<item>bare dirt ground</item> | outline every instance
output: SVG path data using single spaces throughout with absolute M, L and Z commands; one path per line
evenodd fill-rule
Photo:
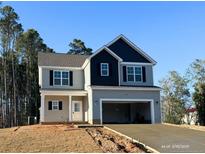
M 148 152 L 147 150 L 138 144 L 132 142 L 124 137 L 121 136 L 111 131 L 104 128 L 87 128 L 86 130 L 92 137 L 96 143 L 100 146 L 103 151 L 103 152 L 114 153 L 143 153 Z
M 14 128 L 0 129 L 0 153 L 3 152 L 49 152 L 47 153 L 54 152 L 56 153 L 61 152 L 91 152 L 89 153 L 98 152 L 103 152 L 101 148 L 97 145 L 89 134 L 83 129 L 77 128 L 73 128 L 69 126 L 63 125 L 35 125 L 31 126 L 23 126 L 19 128 Z

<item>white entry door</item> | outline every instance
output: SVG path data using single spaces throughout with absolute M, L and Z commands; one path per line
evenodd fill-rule
M 82 101 L 72 101 L 72 117 L 73 121 L 83 121 L 83 115 L 82 112 L 83 114 L 82 109 Z

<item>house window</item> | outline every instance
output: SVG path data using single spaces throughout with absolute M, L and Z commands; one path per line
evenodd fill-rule
M 142 67 L 140 66 L 131 66 L 127 67 L 127 80 L 133 82 L 141 82 L 142 80 Z
M 135 67 L 135 82 L 139 82 L 142 81 L 142 67 Z
M 61 71 L 54 71 L 54 84 L 57 85 L 61 85 Z
M 101 63 L 101 76 L 109 76 L 109 67 L 108 63 Z
M 80 112 L 80 104 L 79 103 L 75 103 L 74 106 L 74 112 Z
M 62 72 L 62 85 L 68 85 L 68 72 Z
M 57 101 L 52 101 L 52 110 L 58 110 L 59 108 L 59 102 Z
M 134 67 L 127 67 L 127 72 L 128 78 L 127 76 L 128 81 L 134 81 Z
M 69 77 L 68 78 L 69 74 L 68 76 L 69 72 L 67 71 L 54 71 L 54 84 L 57 85 L 68 85 L 69 81 L 68 83 Z

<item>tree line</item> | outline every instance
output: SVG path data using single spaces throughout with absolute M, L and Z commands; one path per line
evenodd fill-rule
M 45 52 L 52 53 L 55 51 L 48 47 L 44 42 L 37 30 L 31 28 L 26 31 L 23 30 L 23 26 L 19 21 L 19 17 L 18 15 L 11 6 L 0 7 L 0 128 L 11 127 L 19 125 L 26 125 L 28 122 L 28 117 L 36 117 L 38 122 L 39 118 L 40 96 L 38 80 L 38 52 Z M 70 51 L 69 49 L 68 54 L 92 54 L 92 49 L 86 47 L 84 42 L 79 39 L 74 39 L 73 42 L 69 43 Z
M 186 72 L 184 75 L 180 75 L 177 71 L 170 71 L 167 76 L 160 81 L 160 83 L 162 90 L 162 95 L 161 99 L 162 103 L 162 110 L 164 117 L 164 121 L 170 123 L 178 124 L 182 124 L 183 122 L 184 115 L 188 115 L 188 109 L 193 107 L 196 108 L 197 114 L 197 124 L 204 125 L 205 125 L 205 60 L 200 59 L 196 59 L 193 63 L 191 63 Z M 191 120 L 192 119 L 188 119 L 188 124 Z

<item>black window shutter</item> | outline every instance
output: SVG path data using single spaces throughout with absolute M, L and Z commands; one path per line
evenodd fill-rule
M 50 86 L 53 86 L 53 70 L 50 70 Z
M 52 110 L 52 101 L 49 101 L 48 104 L 48 110 Z
M 123 66 L 123 81 L 126 82 L 127 81 L 127 77 L 126 66 Z
M 97 66 L 97 72 L 100 77 L 101 75 L 101 64 L 100 62 Z
M 112 76 L 112 65 L 108 63 L 108 66 L 109 76 Z
M 142 66 L 142 70 L 143 82 L 146 82 L 146 71 L 145 66 Z
M 73 86 L 73 71 L 71 71 L 69 72 L 70 78 L 70 86 Z
M 59 110 L 62 110 L 62 105 L 63 105 L 61 100 L 60 102 L 59 100 Z

